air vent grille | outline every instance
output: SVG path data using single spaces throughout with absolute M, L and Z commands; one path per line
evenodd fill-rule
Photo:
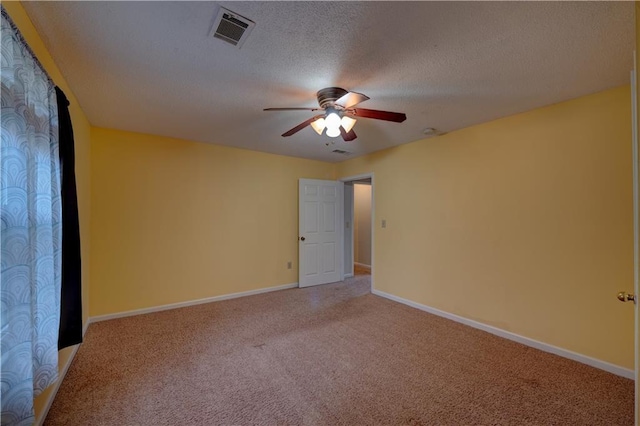
M 220 7 L 220 9 L 213 22 L 211 34 L 214 37 L 240 48 L 245 41 L 255 24 L 254 22 L 225 8 Z
M 351 155 L 351 153 L 350 152 L 339 149 L 336 149 L 331 152 L 343 155 Z

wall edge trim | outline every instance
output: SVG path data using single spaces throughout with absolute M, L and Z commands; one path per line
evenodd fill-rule
M 552 345 L 526 337 L 495 327 L 485 324 L 454 314 L 444 311 L 375 289 L 371 289 L 373 294 L 453 321 L 481 330 L 512 341 L 546 352 L 550 353 L 582 363 L 619 376 L 634 380 L 635 376 L 634 370 L 629 369 L 575 352 Z
M 90 317 L 89 323 L 94 323 L 114 319 L 151 313 L 158 312 L 192 306 L 209 303 L 261 294 L 276 291 L 284 290 L 298 287 L 298 282 L 293 283 L 247 291 L 227 294 L 205 298 L 188 301 L 162 305 L 157 306 L 126 311 L 110 314 L 101 315 Z
M 39 417 L 36 419 L 34 424 L 38 426 L 42 426 L 46 418 L 55 398 L 60 387 L 76 355 L 79 348 L 81 344 L 74 345 L 70 356 L 60 372 L 57 381 L 51 386 L 55 386 L 54 387 Z M 84 339 L 84 335 L 85 335 L 90 323 L 90 318 L 88 318 L 83 327 L 82 334 Z

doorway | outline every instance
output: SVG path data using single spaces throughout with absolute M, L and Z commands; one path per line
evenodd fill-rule
M 371 288 L 373 288 L 374 240 L 374 179 L 372 173 L 340 179 L 344 184 L 344 278 L 348 278 L 366 275 L 371 275 Z
M 354 253 L 353 252 L 354 275 L 363 275 L 370 274 L 371 268 L 371 192 L 371 185 L 370 180 L 364 181 L 360 181 L 354 182 L 354 206 L 353 229 L 352 228 Z

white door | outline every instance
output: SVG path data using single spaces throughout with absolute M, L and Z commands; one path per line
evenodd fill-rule
M 340 281 L 343 279 L 343 195 L 344 186 L 343 182 L 306 179 L 299 179 L 299 286 L 304 287 Z

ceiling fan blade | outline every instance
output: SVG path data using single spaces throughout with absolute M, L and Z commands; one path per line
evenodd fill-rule
M 335 104 L 343 107 L 344 108 L 350 108 L 356 105 L 369 99 L 366 95 L 355 92 L 348 92 L 334 102 Z
M 400 123 L 406 120 L 406 115 L 403 113 L 376 110 L 364 109 L 360 108 L 356 108 L 349 112 L 356 117 L 365 118 L 369 118 L 389 121 L 396 122 Z
M 344 141 L 347 142 L 355 140 L 357 136 L 353 130 L 352 128 L 348 133 L 342 126 L 339 127 L 341 135 Z
M 265 111 L 291 111 L 295 110 L 314 111 L 320 110 L 323 108 L 319 108 L 295 107 L 291 107 L 289 108 L 266 108 L 262 110 Z
M 282 134 L 283 137 L 287 137 L 292 135 L 296 133 L 306 127 L 319 118 L 324 117 L 321 115 L 317 115 L 305 121 L 297 126 Z

